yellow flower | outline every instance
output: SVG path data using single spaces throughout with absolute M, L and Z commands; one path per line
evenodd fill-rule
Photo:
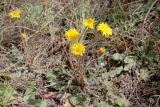
M 85 27 L 89 27 L 87 28 L 93 29 L 94 27 L 95 20 L 91 18 L 87 18 L 89 19 L 85 19 L 83 22 L 83 26 Z
M 20 18 L 21 14 L 21 11 L 18 9 L 14 10 L 13 9 L 10 13 L 9 11 L 9 16 L 12 18 Z
M 85 52 L 85 48 L 84 44 L 80 43 L 76 43 L 72 45 L 71 49 L 71 53 L 76 56 L 83 56 L 83 55 Z
M 70 41 L 74 41 L 78 39 L 80 35 L 80 33 L 74 28 L 69 29 L 71 30 L 66 31 L 65 36 L 66 34 L 66 38 Z
M 104 22 L 100 23 L 97 27 L 97 30 L 100 31 L 101 31 L 101 32 L 106 38 L 110 36 L 111 34 L 112 36 L 112 30 L 107 23 L 102 23 Z
M 28 37 L 28 35 L 24 32 L 23 34 L 22 32 L 20 36 L 22 40 L 26 41 Z

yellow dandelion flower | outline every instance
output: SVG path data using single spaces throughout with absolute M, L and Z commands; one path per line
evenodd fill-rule
M 10 13 L 9 11 L 9 16 L 12 18 L 18 18 L 16 19 L 20 18 L 21 14 L 21 11 L 18 9 L 14 10 L 13 9 Z
M 83 56 L 83 55 L 85 52 L 85 48 L 84 44 L 80 43 L 76 43 L 72 45 L 71 49 L 71 53 L 76 56 Z
M 93 29 L 94 27 L 95 20 L 91 18 L 87 18 L 89 19 L 85 19 L 83 22 L 83 26 L 85 27 L 89 27 L 87 28 Z
M 100 31 L 101 31 L 101 32 L 106 38 L 110 36 L 111 34 L 112 36 L 112 30 L 108 24 L 106 23 L 102 23 L 104 22 L 101 23 L 97 26 L 97 30 Z
M 80 33 L 74 28 L 69 29 L 71 30 L 66 31 L 65 36 L 66 34 L 66 38 L 70 41 L 74 41 L 78 39 L 80 35 Z
M 22 40 L 26 41 L 28 37 L 28 36 L 24 31 L 23 34 L 22 32 L 20 36 Z

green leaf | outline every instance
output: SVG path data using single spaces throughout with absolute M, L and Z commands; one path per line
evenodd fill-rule
M 108 80 L 112 79 L 111 78 L 108 72 L 104 72 L 106 73 L 102 73 L 102 79 Z
M 132 64 L 128 64 L 124 66 L 124 71 L 128 71 L 134 66 Z
M 39 107 L 48 107 L 47 102 L 44 100 L 43 100 L 40 105 Z
M 77 106 L 75 105 L 79 104 L 78 98 L 75 96 L 71 96 L 69 99 L 72 105 Z
M 106 102 L 102 101 L 96 105 L 98 106 L 96 107 L 113 107 L 113 106 Z
M 149 75 L 149 71 L 146 69 L 140 69 L 140 76 L 142 80 L 146 80 Z
M 104 56 L 102 56 L 98 58 L 98 64 L 101 68 L 102 67 L 106 64 L 104 64 L 105 60 L 104 62 Z
M 115 102 L 116 104 L 121 107 L 129 107 L 130 105 L 129 101 L 125 98 L 119 97 L 115 100 Z
M 86 101 L 87 101 L 87 96 L 83 94 L 78 94 L 78 96 L 77 96 L 80 101 L 81 105 L 82 104 Z
M 160 12 L 160 4 L 156 6 L 158 7 L 156 8 L 158 12 L 159 10 Z
M 21 52 L 16 46 L 12 45 L 12 50 L 11 51 L 15 58 L 19 60 L 17 61 L 24 61 L 24 58 L 22 53 Z
M 26 89 L 25 96 L 23 98 L 24 101 L 28 103 L 29 102 L 33 100 L 31 99 L 34 99 L 36 94 L 35 90 L 36 92 L 36 84 L 37 83 L 33 82 L 27 86 Z
M 39 99 L 29 99 L 29 104 L 32 105 L 34 106 L 32 107 L 48 107 L 47 102 L 45 100 Z
M 121 61 L 124 59 L 125 55 L 124 54 L 116 53 L 112 55 L 112 59 L 118 61 L 120 60 Z
M 124 63 L 128 64 L 129 63 L 135 63 L 137 61 L 135 61 L 133 56 L 127 56 L 126 58 L 125 56 Z
M 134 63 L 130 63 L 126 65 L 125 65 L 123 70 L 126 71 L 128 71 L 137 65 Z
M 57 76 L 53 73 L 51 72 L 53 71 L 49 71 L 45 73 L 46 79 L 47 77 L 48 82 L 54 83 L 58 81 L 57 78 Z
M 118 67 L 114 70 L 110 70 L 109 72 L 109 76 L 112 78 L 119 74 L 123 71 L 123 66 L 119 66 L 121 67 Z
M 41 99 L 37 99 L 35 98 L 36 92 L 36 83 L 35 82 L 31 82 L 31 84 L 29 84 L 26 88 L 25 96 L 23 98 L 24 102 L 29 104 L 32 105 L 36 106 L 37 107 L 47 107 L 47 102 L 46 101 Z
M 87 101 L 87 97 L 88 98 L 85 94 L 81 93 L 79 93 L 75 94 L 75 95 L 70 97 L 69 99 L 72 105 L 76 106 L 77 105 L 82 104 Z
M 17 72 L 19 71 L 12 73 L 9 74 L 10 78 L 15 79 L 19 79 L 21 75 L 21 72 Z
M 40 15 L 41 14 L 43 10 L 43 6 L 39 4 L 33 5 L 33 6 L 32 10 L 33 8 L 32 12 L 36 15 Z
M 15 98 L 16 100 L 15 96 L 17 93 L 15 89 L 10 86 L 6 84 L 0 83 L 0 105 L 7 105 L 11 103 Z
M 43 13 L 43 5 L 39 4 L 36 4 L 26 3 L 23 5 L 23 12 L 25 13 L 25 17 L 23 19 L 26 23 L 26 21 L 32 23 L 34 25 L 40 25 L 41 22 L 44 22 L 44 18 L 42 18 L 43 16 L 42 11 Z
M 153 1 L 154 0 L 148 0 L 146 4 L 142 6 L 144 7 L 143 8 L 144 12 L 147 12 L 151 5 L 152 5 Z
M 127 56 L 124 60 L 125 65 L 126 64 L 124 67 L 124 71 L 129 71 L 131 68 L 136 66 L 136 60 L 135 62 L 134 57 L 130 56 Z

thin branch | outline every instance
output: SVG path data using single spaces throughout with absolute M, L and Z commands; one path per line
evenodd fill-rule
M 144 44 L 144 26 L 149 15 L 149 14 L 151 11 L 153 7 L 156 3 L 158 0 L 155 0 L 152 4 L 147 13 L 144 19 L 142 27 L 142 41 Z

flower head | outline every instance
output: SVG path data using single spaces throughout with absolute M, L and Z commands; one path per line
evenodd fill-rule
M 71 53 L 76 56 L 83 56 L 83 55 L 85 52 L 85 48 L 84 44 L 80 43 L 76 43 L 72 45 L 71 49 Z
M 95 20 L 91 18 L 87 18 L 89 19 L 85 19 L 83 22 L 83 26 L 85 27 L 89 27 L 87 28 L 93 29 L 94 27 Z
M 111 34 L 112 36 L 112 30 L 108 24 L 106 23 L 101 23 L 97 26 L 97 30 L 100 31 L 101 31 L 101 32 L 106 38 L 110 36 Z
M 16 19 L 20 18 L 21 14 L 21 11 L 18 9 L 14 10 L 13 9 L 10 13 L 9 11 L 9 16 L 12 18 L 18 18 Z
M 104 54 L 106 50 L 104 47 L 100 47 L 99 50 L 99 54 Z
M 74 28 L 69 29 L 71 30 L 66 31 L 65 36 L 66 34 L 66 38 L 70 41 L 74 41 L 78 39 L 80 35 L 80 33 Z
M 24 31 L 23 34 L 22 32 L 20 36 L 22 40 L 26 41 L 28 37 L 28 36 Z

